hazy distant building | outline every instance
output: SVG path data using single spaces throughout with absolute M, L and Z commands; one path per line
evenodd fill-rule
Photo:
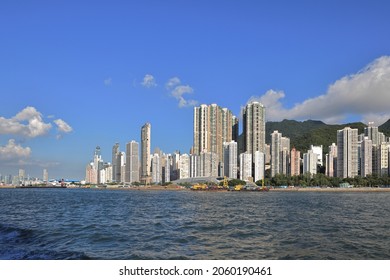
M 162 179 L 162 183 L 166 183 L 171 181 L 170 175 L 171 173 L 171 165 L 172 167 L 171 159 L 171 155 L 169 154 L 163 154 L 161 161 L 161 167 Z
M 24 182 L 24 181 L 26 178 L 25 170 L 23 169 L 19 169 L 18 176 L 19 174 L 19 181 Z
M 112 172 L 113 172 L 111 163 L 106 163 L 102 166 L 104 167 L 100 170 L 99 171 L 99 180 L 101 184 L 104 184 L 112 182 L 113 175 Z
M 12 175 L 5 175 L 4 178 L 4 182 L 7 186 L 8 185 L 12 184 Z
M 119 152 L 118 156 L 117 157 L 117 173 L 115 177 L 116 177 L 116 182 L 125 182 L 126 180 L 126 156 L 125 152 Z
M 48 169 L 47 171 L 47 169 L 43 169 L 43 182 L 46 183 L 49 181 Z
M 300 175 L 300 164 L 301 160 L 300 155 L 300 151 L 296 150 L 295 147 L 293 147 L 290 154 L 290 172 L 291 176 L 296 176 Z
M 216 104 L 207 105 L 203 104 L 198 107 L 194 107 L 194 118 L 193 122 L 194 126 L 193 135 L 193 154 L 199 155 L 203 152 L 208 153 L 213 153 L 218 155 L 218 159 L 223 163 L 223 143 L 232 141 L 238 135 L 238 119 L 233 115 L 231 111 L 225 108 L 222 108 Z
M 133 140 L 133 141 L 127 143 L 126 146 L 126 155 L 125 176 L 125 182 L 128 183 L 138 182 L 140 181 L 139 174 L 139 143 Z
M 85 180 L 87 183 L 96 184 L 97 184 L 97 177 L 96 170 L 93 165 L 93 162 L 90 162 L 86 167 L 86 173 Z
M 106 176 L 106 171 L 104 168 L 100 170 L 99 173 L 99 178 L 100 178 L 99 180 L 101 184 L 106 184 L 107 181 Z
M 353 129 L 349 127 L 337 131 L 337 176 L 343 178 L 353 178 L 358 175 L 358 149 L 357 145 L 358 133 L 358 129 Z
M 255 182 L 261 180 L 263 180 L 265 176 L 265 155 L 263 152 L 257 151 L 255 152 L 254 161 L 254 180 Z
M 231 178 L 237 179 L 237 175 L 238 159 L 237 161 L 238 155 L 238 147 L 237 142 L 233 141 L 229 142 L 225 142 L 224 145 L 224 176 Z
M 254 157 L 256 150 L 266 154 L 265 141 L 265 107 L 261 103 L 257 102 L 251 102 L 246 105 L 243 112 L 243 125 L 244 143 L 245 151 L 249 153 Z
M 115 159 L 115 172 L 113 169 L 113 175 L 114 181 L 119 183 L 120 182 L 125 182 L 123 181 L 122 180 L 122 167 L 125 163 L 125 157 L 123 156 L 121 156 L 125 153 L 123 152 L 118 151 L 116 154 Z
M 103 167 L 104 162 L 103 161 L 101 154 L 101 150 L 99 146 L 98 145 L 95 149 L 93 161 L 93 165 L 96 171 L 96 176 L 97 176 L 96 180 L 97 184 L 99 184 L 101 183 L 100 176 L 100 171 Z
M 151 166 L 150 168 L 151 160 L 150 154 L 151 146 L 151 127 L 150 123 L 146 123 L 141 129 L 141 181 L 146 184 L 150 183 L 151 179 L 150 174 Z
M 248 181 L 252 179 L 253 179 L 252 174 L 252 155 L 249 153 L 248 152 L 240 154 L 240 179 L 243 180 Z
M 119 152 L 119 143 L 117 143 L 113 146 L 112 151 L 112 157 L 113 181 L 115 181 L 116 182 L 118 177 L 117 174 L 118 172 L 120 175 L 120 168 L 117 168 L 117 159 Z
M 156 153 L 151 157 L 152 175 L 152 183 L 154 183 L 156 184 L 161 182 L 162 181 L 160 161 L 160 157 L 158 153 Z
M 318 154 L 316 153 L 312 150 L 308 150 L 308 152 L 303 154 L 303 174 L 307 174 L 308 173 L 312 175 L 317 174 L 317 168 L 318 158 Z
M 103 162 L 101 155 L 101 151 L 99 146 L 98 145 L 95 149 L 93 159 L 86 167 L 86 179 L 85 177 L 86 182 L 94 184 L 99 184 L 101 183 L 101 179 L 100 172 L 103 168 L 104 167 Z

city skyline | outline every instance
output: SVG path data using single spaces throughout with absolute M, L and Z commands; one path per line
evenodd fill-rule
M 350 121 L 374 121 L 376 126 L 389 119 L 390 58 L 389 53 L 390 38 L 385 34 L 390 22 L 387 13 L 390 4 L 375 1 L 368 3 L 327 2 L 323 3 L 271 3 L 223 1 L 196 1 L 183 4 L 177 1 L 132 3 L 99 1 L 92 4 L 71 1 L 61 4 L 38 2 L 21 6 L 11 2 L 5 3 L 0 13 L 0 33 L 3 39 L 0 48 L 0 91 L 4 105 L 0 115 L 0 171 L 3 175 L 16 174 L 19 169 L 24 169 L 32 176 L 41 177 L 43 168 L 49 171 L 49 178 L 64 178 L 83 179 L 85 166 L 96 146 L 102 146 L 102 157 L 109 162 L 112 145 L 119 142 L 121 151 L 130 140 L 140 141 L 139 128 L 149 121 L 153 126 L 151 151 L 158 147 L 169 154 L 177 150 L 188 154 L 193 144 L 193 108 L 202 104 L 216 104 L 231 111 L 240 121 L 240 135 L 243 128 L 241 111 L 249 101 L 260 101 L 267 109 L 266 120 L 295 119 L 299 120 L 314 119 L 330 123 L 340 123 Z

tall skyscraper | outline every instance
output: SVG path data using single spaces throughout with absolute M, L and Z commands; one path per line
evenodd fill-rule
M 253 179 L 252 174 L 252 156 L 250 153 L 246 152 L 240 154 L 240 179 L 243 180 L 248 181 L 251 179 Z
M 190 157 L 190 177 L 192 178 L 201 176 L 199 175 L 200 171 L 200 157 L 199 155 L 191 154 Z
M 88 183 L 95 184 L 99 183 L 97 181 L 98 174 L 97 176 L 97 171 L 94 166 L 94 164 L 95 163 L 91 162 L 86 166 L 86 172 L 85 181 Z
M 360 175 L 363 177 L 367 177 L 367 175 L 371 175 L 372 173 L 372 140 L 368 139 L 368 137 L 365 137 L 361 144 L 361 148 L 360 165 Z
M 161 165 L 160 155 L 158 153 L 154 153 L 151 158 L 152 174 L 152 183 L 156 183 L 154 184 L 160 183 L 162 182 Z
M 317 168 L 318 158 L 318 154 L 316 153 L 312 150 L 308 150 L 308 152 L 303 154 L 303 174 L 304 174 L 308 173 L 312 175 L 317 174 Z
M 179 158 L 179 166 L 178 171 L 179 175 L 179 179 L 188 178 L 190 178 L 190 156 L 187 154 L 181 154 Z
M 220 161 L 218 156 L 216 153 L 208 152 L 202 152 L 200 155 L 200 169 L 199 176 L 202 177 L 217 177 L 218 175 L 218 166 Z
M 150 156 L 151 142 L 151 127 L 150 123 L 146 123 L 141 129 L 141 181 L 146 184 L 150 183 L 151 181 L 150 173 L 151 167 L 150 168 L 151 160 Z
M 162 168 L 161 166 L 162 178 L 162 183 L 166 183 L 171 181 L 171 176 L 170 178 L 171 170 L 171 165 L 172 167 L 171 159 L 171 155 L 169 154 L 163 154 L 161 162 Z
M 263 180 L 265 175 L 265 155 L 263 152 L 257 151 L 255 152 L 254 161 L 254 180 L 255 182 L 261 180 Z
M 96 171 L 96 180 L 93 180 L 98 184 L 100 184 L 100 170 L 103 169 L 103 162 L 104 164 L 101 154 L 101 150 L 99 146 L 98 146 L 95 148 L 93 162 L 93 166 Z
M 280 157 L 281 161 L 280 166 L 280 173 L 285 175 L 289 175 L 290 169 L 290 138 L 286 137 L 281 137 L 281 146 Z
M 282 134 L 280 133 L 276 130 L 271 135 L 271 177 L 274 177 L 275 175 L 280 173 L 280 166 L 281 158 L 280 160 L 281 142 Z
M 266 153 L 265 144 L 265 107 L 261 103 L 257 102 L 252 102 L 247 104 L 244 110 L 243 115 L 243 125 L 244 143 L 245 151 L 252 154 L 254 156 L 256 151 L 259 151 L 265 154 Z
M 229 178 L 237 179 L 237 171 L 238 163 L 237 159 L 238 153 L 237 148 L 238 150 L 237 142 L 233 141 L 229 142 L 225 142 L 224 145 L 224 176 L 225 176 Z
M 113 146 L 112 151 L 112 165 L 113 181 L 116 182 L 117 182 L 117 174 L 119 171 L 120 174 L 120 169 L 118 170 L 117 165 L 117 159 L 119 152 L 119 143 L 117 143 Z
M 198 107 L 194 107 L 194 113 L 193 154 L 199 155 L 203 152 L 209 152 L 217 154 L 219 159 L 223 164 L 223 143 L 232 141 L 238 135 L 238 123 L 237 118 L 233 115 L 231 111 L 225 108 L 222 108 L 216 104 L 207 105 L 203 104 Z
M 300 175 L 300 161 L 301 163 L 300 155 L 300 151 L 296 150 L 295 147 L 293 147 L 290 154 L 290 172 L 291 176 L 296 176 Z
M 127 143 L 126 146 L 126 160 L 125 171 L 125 182 L 130 183 L 137 182 L 141 181 L 139 179 L 139 146 L 138 142 L 137 142 L 133 140 L 133 141 Z
M 390 147 L 390 143 L 387 142 L 383 142 L 379 147 L 378 149 L 377 156 L 378 157 L 377 161 L 378 167 L 377 165 L 378 175 L 385 176 L 389 175 L 389 157 Z
M 332 177 L 336 177 L 337 175 L 337 146 L 335 143 L 331 143 L 333 144 L 328 148 L 328 154 L 326 154 L 326 173 L 325 171 L 326 176 Z
M 343 178 L 348 178 L 346 177 L 352 178 L 358 175 L 358 148 L 357 144 L 358 136 L 358 129 L 353 129 L 349 127 L 337 131 L 337 176 Z
M 311 145 L 310 148 L 313 152 L 314 153 L 318 155 L 318 160 L 317 164 L 321 166 L 323 166 L 323 147 L 322 145 L 318 146 Z
M 288 175 L 290 170 L 290 139 L 286 137 L 282 137 L 282 133 L 277 132 L 279 131 L 274 131 L 271 135 L 271 176 L 273 177 L 277 174 L 283 174 Z
M 103 184 L 110 182 L 112 182 L 112 165 L 109 163 L 105 163 L 102 169 L 101 169 L 99 173 L 100 183 Z
M 372 140 L 372 145 L 376 146 L 377 148 L 381 143 L 385 142 L 385 135 L 381 132 L 378 131 L 378 127 L 374 126 L 374 124 L 373 122 L 369 122 L 368 127 L 365 127 L 364 130 L 364 135 L 368 137 L 369 140 Z
M 119 178 L 118 182 L 125 182 L 126 180 L 126 156 L 125 152 L 119 152 L 118 161 L 118 168 L 120 165 L 120 169 Z

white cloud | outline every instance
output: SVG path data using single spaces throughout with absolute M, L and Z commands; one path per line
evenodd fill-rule
M 28 147 L 22 147 L 21 145 L 17 144 L 16 144 L 14 139 L 10 139 L 7 144 L 8 145 L 2 146 L 0 146 L 0 160 L 13 160 L 17 159 L 28 158 L 29 157 L 31 153 L 31 149 Z
M 104 80 L 104 85 L 106 86 L 110 86 L 112 83 L 112 78 L 110 77 Z
M 299 120 L 308 119 L 315 119 L 322 120 L 328 123 L 336 123 L 344 121 L 348 115 L 360 115 L 363 121 L 367 122 L 373 120 L 379 125 L 388 119 L 390 110 L 390 56 L 384 56 L 377 59 L 360 71 L 356 73 L 342 78 L 330 85 L 326 93 L 317 97 L 308 99 L 298 104 L 291 108 L 285 108 L 281 102 L 285 95 L 280 91 L 278 92 L 270 90 L 260 97 L 253 97 L 250 99 L 256 99 L 264 104 L 267 108 L 267 120 L 295 119 Z
M 147 88 L 156 87 L 157 85 L 155 79 L 152 75 L 148 74 L 146 74 L 143 79 L 142 84 L 141 82 L 142 86 L 143 86 Z
M 181 83 L 180 79 L 178 77 L 174 77 L 170 79 L 169 80 L 166 84 L 166 87 L 168 90 L 173 89 L 173 88 Z
M 9 119 L 0 116 L 0 134 L 7 134 L 20 135 L 32 138 L 44 135 L 48 133 L 52 126 L 50 123 L 45 123 L 42 119 L 42 114 L 33 107 L 27 107 L 24 109 L 15 116 Z
M 174 77 L 169 80 L 166 84 L 166 88 L 171 91 L 171 96 L 178 100 L 179 101 L 178 106 L 179 108 L 190 107 L 196 106 L 198 103 L 198 101 L 190 99 L 188 100 L 183 96 L 186 94 L 193 94 L 194 91 L 193 88 L 188 85 L 181 85 L 181 81 L 178 77 Z
M 280 91 L 268 90 L 264 95 L 260 96 L 252 96 L 248 101 L 248 103 L 255 101 L 262 103 L 266 108 L 266 115 L 268 120 L 281 120 L 285 117 L 286 111 L 283 107 L 283 104 L 279 101 L 285 97 L 284 91 Z
M 54 122 L 57 126 L 57 129 L 61 132 L 68 133 L 72 131 L 73 130 L 71 126 L 66 123 L 66 122 L 61 119 L 56 119 L 58 120 L 54 120 Z

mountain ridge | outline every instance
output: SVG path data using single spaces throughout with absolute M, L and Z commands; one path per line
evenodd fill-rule
M 329 146 L 333 143 L 337 143 L 337 131 L 346 127 L 357 128 L 359 134 L 364 133 L 364 128 L 368 126 L 361 122 L 355 122 L 343 124 L 336 124 L 330 125 L 318 120 L 314 120 L 298 121 L 285 119 L 279 122 L 266 122 L 266 143 L 271 143 L 271 133 L 277 129 L 284 137 L 290 137 L 290 144 L 291 148 L 294 147 L 301 152 L 305 152 L 310 149 L 310 145 L 322 145 L 324 152 L 327 152 Z M 388 138 L 390 135 L 390 119 L 386 122 L 377 128 L 379 131 L 384 133 Z

